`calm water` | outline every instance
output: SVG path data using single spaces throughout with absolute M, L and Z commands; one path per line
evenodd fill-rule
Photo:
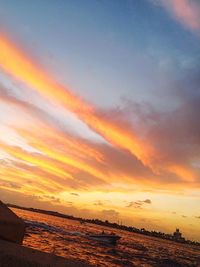
M 199 247 L 180 244 L 168 241 L 127 232 L 99 226 L 90 224 L 81 224 L 77 221 L 69 220 L 27 211 L 13 209 L 14 212 L 24 219 L 28 223 L 27 232 L 24 242 L 25 246 L 56 254 L 68 258 L 77 259 L 81 259 L 96 266 L 106 266 L 110 267 L 123 266 L 143 266 L 145 267 L 156 266 L 165 267 L 163 266 L 175 267 L 200 266 L 200 249 Z M 98 233 L 104 230 L 114 232 L 122 237 L 117 246 L 101 245 L 84 237 L 84 234 L 89 232 Z

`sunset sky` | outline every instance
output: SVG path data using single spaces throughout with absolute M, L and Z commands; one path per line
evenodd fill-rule
M 196 0 L 60 0 L 30 1 L 0 0 L 0 178 L 0 199 L 6 202 L 31 207 L 54 210 L 64 213 L 87 218 L 98 218 L 133 226 L 171 233 L 178 227 L 186 238 L 200 241 L 200 48 L 200 2 Z

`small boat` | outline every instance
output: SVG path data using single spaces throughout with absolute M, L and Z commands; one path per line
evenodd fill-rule
M 102 232 L 101 234 L 86 234 L 87 238 L 89 238 L 89 239 L 103 243 L 107 243 L 109 244 L 116 245 L 117 242 L 121 237 L 113 233 L 106 233 Z

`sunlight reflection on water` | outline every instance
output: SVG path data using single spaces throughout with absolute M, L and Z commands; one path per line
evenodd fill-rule
M 111 267 L 122 266 L 141 266 L 145 267 L 156 266 L 165 267 L 169 266 L 196 267 L 200 266 L 200 249 L 199 247 L 176 243 L 169 241 L 141 235 L 124 231 L 113 229 L 87 223 L 85 224 L 81 224 L 77 221 L 52 216 L 23 210 L 13 209 L 18 215 L 24 219 L 27 223 L 26 235 L 23 243 L 25 246 L 56 254 L 68 258 L 84 260 L 85 261 L 96 266 L 107 266 Z M 99 233 L 103 230 L 110 232 L 114 232 L 122 237 L 116 246 L 103 245 L 91 240 L 88 240 L 84 235 L 87 233 Z

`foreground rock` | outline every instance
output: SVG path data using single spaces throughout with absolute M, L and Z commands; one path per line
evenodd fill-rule
M 56 256 L 52 254 L 46 253 L 28 248 L 20 245 L 1 240 L 0 241 L 0 267 L 91 267 L 91 265 L 78 261 L 72 260 L 68 260 L 61 257 Z
M 12 242 L 20 244 L 22 244 L 25 232 L 25 224 L 22 219 L 21 219 L 14 213 L 4 204 L 0 201 L 0 239 L 6 240 Z

